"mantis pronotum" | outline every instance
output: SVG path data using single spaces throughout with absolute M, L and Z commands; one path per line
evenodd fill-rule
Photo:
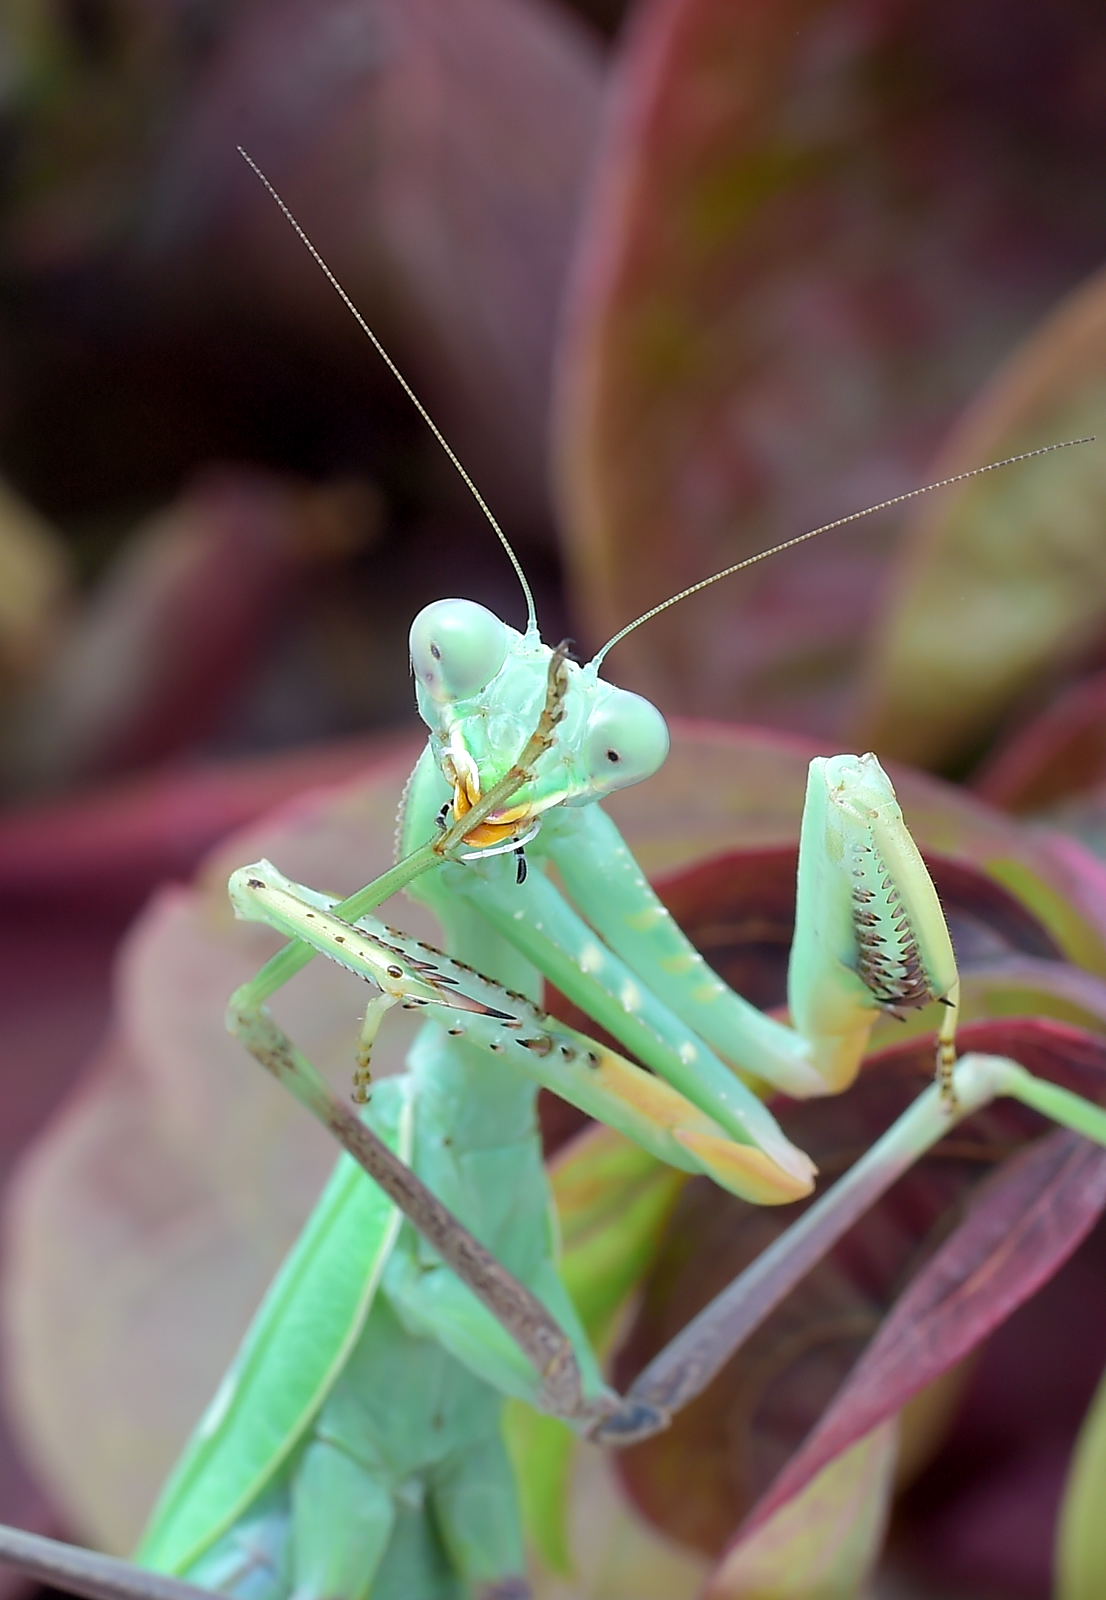
M 624 630 L 583 667 L 543 644 L 519 564 L 490 515 L 521 580 L 529 617 L 521 634 L 471 601 L 442 600 L 416 617 L 410 641 L 419 705 L 431 737 L 405 793 L 400 864 L 365 890 L 337 903 L 257 862 L 234 873 L 230 892 L 238 915 L 270 924 L 293 941 L 232 998 L 228 1022 L 254 1055 L 326 1123 L 348 1150 L 164 1494 L 139 1554 L 149 1567 L 246 1600 L 355 1596 L 373 1600 L 517 1600 L 529 1593 L 514 1477 L 500 1434 L 505 1395 L 550 1411 L 593 1440 L 615 1445 L 646 1436 L 703 1387 L 741 1340 L 880 1192 L 959 1118 L 1001 1092 L 1015 1094 L 1106 1144 L 1104 1113 L 999 1058 L 955 1056 L 957 968 L 937 897 L 876 757 L 835 756 L 812 764 L 802 833 L 796 934 L 789 979 L 790 1027 L 760 1013 L 723 985 L 670 919 L 599 803 L 611 791 L 651 777 L 667 754 L 667 729 L 654 706 L 603 681 L 598 670 Z M 795 1096 L 840 1092 L 854 1079 L 879 1010 L 942 1002 L 937 1053 L 940 1078 L 847 1175 L 641 1374 L 627 1397 L 611 1392 L 557 1271 L 533 1102 L 539 1082 L 611 1124 L 654 1156 L 762 1204 L 808 1195 L 816 1173 L 742 1076 Z M 368 1103 L 361 1117 L 335 1096 L 267 1011 L 266 1001 L 317 952 L 373 984 L 356 1053 L 355 1100 Z M 389 1007 L 418 1007 L 426 1021 L 403 1076 L 370 1085 L 371 1042 Z M 401 886 L 432 907 L 443 926 L 446 955 L 374 920 L 371 912 Z M 550 977 L 644 1065 L 551 1022 L 537 1007 L 542 974 Z M 555 864 L 569 898 L 551 885 L 545 866 Z

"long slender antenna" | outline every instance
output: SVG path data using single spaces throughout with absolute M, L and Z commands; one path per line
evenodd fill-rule
M 237 146 L 237 151 L 270 195 L 333 289 L 371 343 L 407 396 L 475 500 L 505 550 L 523 591 L 527 608 L 527 632 L 538 631 L 533 595 L 518 558 L 504 532 L 469 474 L 437 425 L 377 336 L 271 181 L 243 147 Z
M 691 585 L 647 610 L 616 633 L 597 653 L 588 665 L 590 671 L 596 671 L 609 651 L 633 631 L 669 608 L 734 574 L 822 534 L 939 489 L 1055 451 L 1095 442 L 1094 435 L 1048 444 L 1000 460 L 958 473 L 889 498 L 861 510 L 855 511 L 792 537 L 745 558 Z

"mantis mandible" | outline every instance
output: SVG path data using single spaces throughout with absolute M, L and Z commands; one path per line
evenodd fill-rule
M 504 1397 L 529 1401 L 596 1442 L 618 1446 L 649 1435 L 701 1390 L 747 1334 L 886 1187 L 958 1120 L 998 1094 L 1012 1094 L 1106 1144 L 1106 1113 L 1002 1058 L 955 1055 L 957 969 L 941 905 L 875 756 L 821 758 L 812 764 L 802 827 L 795 937 L 789 975 L 789 1025 L 759 1012 L 724 985 L 673 922 L 600 804 L 609 793 L 652 776 L 667 755 L 668 731 L 655 706 L 602 680 L 600 667 L 627 627 L 583 667 L 541 642 L 530 591 L 513 552 L 450 448 L 381 351 L 486 512 L 517 572 L 528 610 L 521 634 L 470 600 L 441 600 L 419 614 L 410 632 L 417 701 L 431 737 L 404 794 L 398 866 L 342 901 L 289 881 L 267 861 L 240 868 L 229 887 L 237 915 L 268 924 L 292 941 L 232 997 L 227 1020 L 249 1051 L 331 1129 L 347 1150 L 165 1491 L 138 1553 L 145 1566 L 245 1600 L 522 1600 L 529 1592 L 515 1476 L 501 1437 Z M 534 1104 L 538 1085 L 549 1087 L 658 1158 L 760 1204 L 784 1203 L 811 1193 L 816 1172 L 747 1081 L 794 1096 L 839 1093 L 856 1077 L 878 1012 L 940 1003 L 936 1082 L 874 1147 L 619 1396 L 610 1389 L 559 1274 Z M 317 953 L 337 961 L 372 987 L 356 1049 L 355 1111 L 335 1095 L 270 1014 L 268 1000 Z M 395 1004 L 419 1009 L 424 1023 L 403 1075 L 371 1084 L 371 1044 Z M 378 922 L 372 912 L 401 887 L 432 908 L 444 931 L 441 951 Z M 552 1020 L 537 1006 L 542 978 L 549 977 L 635 1057 L 634 1061 Z M 306 239 L 306 244 L 379 351 L 379 343 Z M 664 603 L 671 604 L 747 565 L 744 561 Z

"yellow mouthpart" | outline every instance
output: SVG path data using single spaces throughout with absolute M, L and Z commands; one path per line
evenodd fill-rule
M 510 808 L 494 814 L 464 835 L 465 842 L 477 848 L 504 843 L 521 831 L 519 825 L 527 820 L 530 814 L 530 808 L 524 805 Z M 461 820 L 481 798 L 478 781 L 459 775 L 454 784 L 454 815 Z

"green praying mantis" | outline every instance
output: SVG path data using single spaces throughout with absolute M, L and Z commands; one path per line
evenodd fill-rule
M 657 708 L 599 676 L 609 650 L 662 606 L 629 624 L 583 666 L 541 642 L 529 587 L 509 544 L 449 447 L 266 179 L 259 174 L 476 495 L 518 575 L 528 612 L 520 633 L 471 600 L 440 600 L 411 626 L 411 667 L 429 740 L 404 793 L 397 866 L 342 900 L 289 881 L 268 861 L 241 867 L 229 882 L 235 913 L 273 928 L 291 941 L 231 998 L 227 1022 L 249 1051 L 329 1127 L 346 1151 L 159 1501 L 136 1557 L 149 1574 L 73 1583 L 81 1592 L 179 1597 L 193 1587 L 253 1600 L 515 1600 L 530 1594 L 516 1475 L 502 1437 L 505 1399 L 526 1401 L 600 1445 L 621 1446 L 654 1433 L 705 1386 L 751 1330 L 888 1186 L 961 1117 L 1007 1093 L 1106 1145 L 1106 1112 L 1002 1058 L 955 1055 L 958 973 L 942 907 L 877 758 L 840 755 L 812 763 L 802 824 L 788 1023 L 758 1012 L 712 972 L 655 895 L 601 803 L 610 793 L 653 776 L 668 754 L 668 731 Z M 619 1395 L 610 1388 L 559 1270 L 534 1100 L 543 1085 L 618 1131 L 649 1156 L 763 1205 L 809 1196 L 817 1174 L 761 1098 L 839 1093 L 856 1077 L 878 1014 L 938 1004 L 937 1080 L 879 1141 Z M 268 1002 L 318 953 L 370 986 L 355 1056 L 353 1107 L 338 1097 L 277 1023 Z M 403 1074 L 372 1083 L 371 1051 L 379 1027 L 396 1004 L 420 1011 L 423 1023 Z M 401 887 L 433 910 L 443 930 L 440 950 L 381 923 L 372 913 Z M 549 1018 L 537 1002 L 548 977 L 630 1053 L 625 1056 Z M 669 606 L 750 563 L 744 561 L 664 603 Z

